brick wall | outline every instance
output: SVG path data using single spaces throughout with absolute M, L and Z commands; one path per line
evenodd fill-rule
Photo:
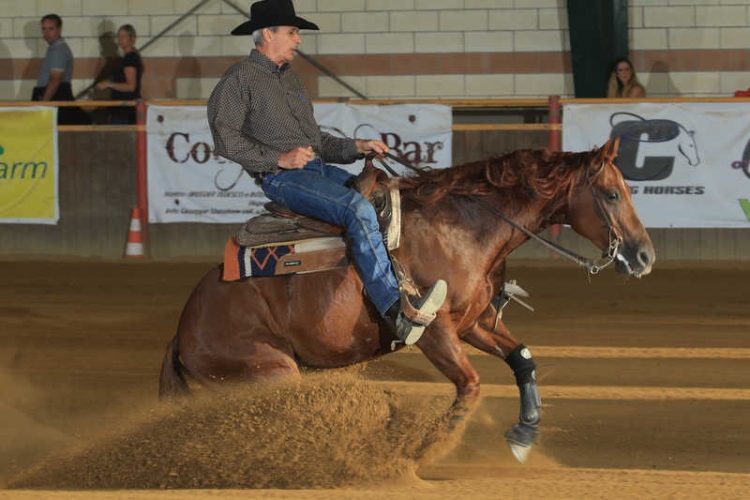
M 565 0 L 295 0 L 298 14 L 320 25 L 321 32 L 303 31 L 303 50 L 369 98 L 485 98 L 573 96 Z M 39 18 L 52 11 L 64 18 L 63 34 L 76 56 L 74 91 L 87 88 L 103 63 L 101 35 L 127 22 L 135 26 L 139 34 L 137 45 L 142 46 L 199 3 L 201 7 L 142 52 L 147 68 L 144 78 L 145 98 L 206 98 L 224 69 L 248 53 L 252 45 L 249 37 L 229 37 L 228 32 L 245 18 L 224 0 L 85 0 L 0 0 L 0 100 L 27 100 L 47 46 L 40 36 Z M 745 48 L 750 46 L 750 2 L 746 0 L 630 0 L 629 5 L 630 46 L 636 69 L 650 96 L 727 96 L 737 89 L 750 87 L 750 57 Z M 314 96 L 327 98 L 355 95 L 304 61 L 294 62 Z M 249 11 L 249 0 L 231 0 L 236 5 Z

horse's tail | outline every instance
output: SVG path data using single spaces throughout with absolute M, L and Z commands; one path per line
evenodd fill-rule
M 179 356 L 178 337 L 176 334 L 167 346 L 166 353 L 162 364 L 162 368 L 159 383 L 159 398 L 163 399 L 174 396 L 190 394 L 190 390 L 186 380 L 183 374 L 184 367 L 181 362 Z

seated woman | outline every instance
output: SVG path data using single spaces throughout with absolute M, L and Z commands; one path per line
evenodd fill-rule
M 644 86 L 639 82 L 632 64 L 627 58 L 620 58 L 615 61 L 614 68 L 610 76 L 609 81 L 607 95 L 608 98 L 642 98 L 646 97 L 646 92 Z
M 125 101 L 141 99 L 141 80 L 144 69 L 140 55 L 134 46 L 136 38 L 136 31 L 132 25 L 126 24 L 118 28 L 117 42 L 124 54 L 110 81 L 103 81 L 96 84 L 96 89 L 111 89 L 111 100 L 119 100 Z M 136 113 L 134 107 L 113 107 L 108 110 L 108 123 L 120 125 L 136 123 Z

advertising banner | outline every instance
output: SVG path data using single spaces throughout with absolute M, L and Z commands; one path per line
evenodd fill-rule
M 602 146 L 608 139 L 620 136 L 621 142 L 616 163 L 631 188 L 636 209 L 645 226 L 655 228 L 750 228 L 750 121 L 746 118 L 750 112 L 750 103 L 685 103 L 591 104 L 566 104 L 563 109 L 563 151 L 582 151 Z
M 147 119 L 148 141 L 148 179 L 149 221 L 157 223 L 192 222 L 221 223 L 241 223 L 261 212 L 268 199 L 241 166 L 218 156 L 215 151 L 204 106 L 153 106 L 149 107 Z M 315 104 L 315 116 L 322 130 L 335 136 L 368 139 L 379 138 L 389 145 L 392 154 L 415 166 L 445 167 L 451 165 L 452 113 L 450 106 L 425 104 L 378 106 L 351 105 L 342 103 Z M 340 165 L 355 174 L 359 173 L 364 165 L 362 160 L 350 165 Z M 400 175 L 405 169 L 398 163 L 388 159 L 389 166 Z
M 59 219 L 58 186 L 57 107 L 11 107 L 0 109 L 0 223 L 49 224 L 56 224 Z

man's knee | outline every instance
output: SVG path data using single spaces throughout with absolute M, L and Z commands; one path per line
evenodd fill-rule
M 359 224 L 363 225 L 367 232 L 374 232 L 379 231 L 379 227 L 376 213 L 374 208 L 370 202 L 361 195 L 357 193 L 352 199 L 348 206 L 348 211 L 350 218 L 349 224 Z
M 373 206 L 365 197 L 358 193 L 351 199 L 350 207 L 359 219 L 370 220 L 377 221 L 377 215 Z

